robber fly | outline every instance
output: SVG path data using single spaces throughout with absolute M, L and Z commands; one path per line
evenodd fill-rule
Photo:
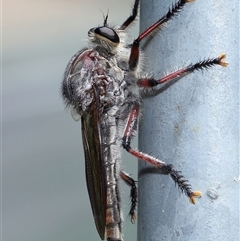
M 67 106 L 71 106 L 74 118 L 80 116 L 82 127 L 82 136 L 85 158 L 85 166 L 87 186 L 93 214 L 97 230 L 101 239 L 111 241 L 122 241 L 122 214 L 119 185 L 120 178 L 130 186 L 131 207 L 129 213 L 132 222 L 135 222 L 135 211 L 137 203 L 137 191 L 136 182 L 119 167 L 121 147 L 137 158 L 142 160 L 170 175 L 181 191 L 189 197 L 191 203 L 195 204 L 195 199 L 201 196 L 200 191 L 192 191 L 191 186 L 181 173 L 173 168 L 173 166 L 142 152 L 132 149 L 131 141 L 137 130 L 141 97 L 141 90 L 152 88 L 165 82 L 170 81 L 197 70 L 203 70 L 215 65 L 228 66 L 222 59 L 226 56 L 222 53 L 219 57 L 205 60 L 187 66 L 158 79 L 154 78 L 144 71 L 144 64 L 143 54 L 140 48 L 141 41 L 178 14 L 185 4 L 194 0 L 180 0 L 175 3 L 166 14 L 137 37 L 132 44 L 128 44 L 125 30 L 135 19 L 138 13 L 139 0 L 135 0 L 131 14 L 123 24 L 117 27 L 108 26 L 108 14 L 104 19 L 103 25 L 91 28 L 88 32 L 89 47 L 82 49 L 72 57 L 65 71 L 61 89 L 63 98 Z

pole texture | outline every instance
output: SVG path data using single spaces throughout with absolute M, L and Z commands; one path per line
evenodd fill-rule
M 179 190 L 170 177 L 155 172 L 145 163 L 139 160 L 139 177 L 138 186 L 139 190 L 138 219 L 138 241 L 168 240 L 175 241 L 210 241 L 214 240 L 223 241 L 239 241 L 239 200 L 240 196 L 239 183 L 239 68 L 239 0 L 233 0 L 229 2 L 222 0 L 198 0 L 186 4 L 181 12 L 175 17 L 156 35 L 147 41 L 143 45 L 149 64 L 148 71 L 158 78 L 177 69 L 210 57 L 215 57 L 225 52 L 227 56 L 226 60 L 229 64 L 227 68 L 216 66 L 202 72 L 197 70 L 165 88 L 159 88 L 160 94 L 143 100 L 139 134 L 139 149 L 173 165 L 177 170 L 181 170 L 185 178 L 189 180 L 194 190 L 200 190 L 203 198 L 197 200 L 195 206 L 188 202 L 188 198 Z M 160 17 L 165 14 L 174 2 L 167 0 L 142 0 L 140 14 L 140 33 Z

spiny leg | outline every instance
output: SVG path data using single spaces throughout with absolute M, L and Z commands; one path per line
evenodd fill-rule
M 229 64 L 228 63 L 223 61 L 223 60 L 226 56 L 226 54 L 221 54 L 219 57 L 215 58 L 207 59 L 202 61 L 196 62 L 198 63 L 187 65 L 189 66 L 180 69 L 167 75 L 162 78 L 158 79 L 150 78 L 144 78 L 139 80 L 137 84 L 141 87 L 149 88 L 147 87 L 153 87 L 157 85 L 161 84 L 165 82 L 173 80 L 177 78 L 179 78 L 185 75 L 193 72 L 196 70 L 202 70 L 207 69 L 215 65 L 220 65 L 224 67 L 225 67 Z
M 122 30 L 126 29 L 135 19 L 138 14 L 138 9 L 140 0 L 135 0 L 134 5 L 132 11 L 132 13 L 125 22 L 121 25 L 119 29 Z
M 139 47 L 141 40 L 148 36 L 162 25 L 168 21 L 174 16 L 178 13 L 180 12 L 180 11 L 184 6 L 187 2 L 192 2 L 195 0 L 179 0 L 178 2 L 173 5 L 171 9 L 169 9 L 168 13 L 161 18 L 156 22 L 153 24 L 142 33 L 138 36 L 138 38 L 134 40 L 132 45 L 131 52 L 129 60 L 129 69 L 133 71 L 134 70 L 135 70 L 138 64 L 139 56 Z
M 130 194 L 131 201 L 131 205 L 129 213 L 130 218 L 132 223 L 135 223 L 136 217 L 135 212 L 137 205 L 137 190 L 136 181 L 129 176 L 126 172 L 122 171 L 120 172 L 120 176 L 125 183 L 129 186 L 131 187 Z
M 189 197 L 191 203 L 195 204 L 195 198 L 201 197 L 201 193 L 198 191 L 192 191 L 191 185 L 188 182 L 180 172 L 174 169 L 173 170 L 173 166 L 157 159 L 147 154 L 135 150 L 131 148 L 131 140 L 135 131 L 137 127 L 138 118 L 139 114 L 139 106 L 137 103 L 132 109 L 129 115 L 129 116 L 125 130 L 122 143 L 123 148 L 125 149 L 131 154 L 139 159 L 140 159 L 152 165 L 161 170 L 166 174 L 169 174 L 181 190 L 183 192 Z

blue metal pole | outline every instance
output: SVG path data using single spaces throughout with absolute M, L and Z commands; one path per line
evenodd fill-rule
M 179 15 L 170 21 L 165 28 L 145 45 L 145 50 L 149 63 L 149 70 L 153 70 L 154 76 L 159 77 L 177 68 L 193 63 L 208 57 L 215 57 L 223 52 L 227 53 L 228 67 L 215 66 L 206 71 L 197 71 L 181 79 L 154 97 L 144 99 L 139 135 L 139 149 L 171 164 L 187 178 L 192 185 L 193 190 L 201 190 L 202 196 L 195 205 L 190 204 L 187 197 L 179 191 L 169 176 L 153 173 L 148 169 L 149 165 L 139 161 L 139 170 L 138 241 L 154 240 L 201 241 L 219 241 L 240 240 L 239 231 L 239 200 L 240 196 L 239 183 L 239 100 L 239 0 L 233 0 L 229 2 L 222 0 L 198 0 L 187 4 Z M 172 3 L 168 0 L 141 0 L 140 32 L 167 12 Z

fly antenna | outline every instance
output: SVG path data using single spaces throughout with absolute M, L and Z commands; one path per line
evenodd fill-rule
M 99 10 L 102 12 L 103 16 L 103 21 L 104 19 L 103 26 L 108 26 L 107 22 L 108 18 L 109 9 L 108 9 L 106 17 L 102 10 Z

